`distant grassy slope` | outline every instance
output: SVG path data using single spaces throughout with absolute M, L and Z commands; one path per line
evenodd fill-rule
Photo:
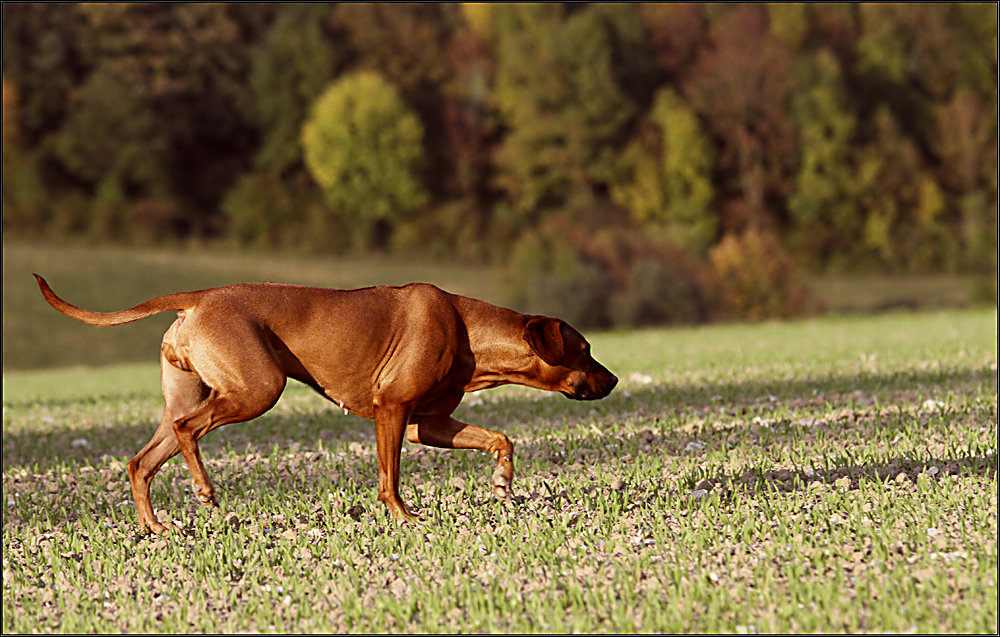
M 810 280 L 810 285 L 816 295 L 822 299 L 829 310 L 836 312 L 876 312 L 891 309 L 934 309 L 948 307 L 963 307 L 971 304 L 975 282 L 974 277 L 951 275 L 924 275 L 918 276 L 815 277 Z
M 111 329 L 93 328 L 58 314 L 44 301 L 31 274 L 42 274 L 59 296 L 74 304 L 101 312 L 123 309 L 159 295 L 249 281 L 267 281 L 326 287 L 349 288 L 383 284 L 395 285 L 418 281 L 433 283 L 449 291 L 499 303 L 500 299 L 493 271 L 485 268 L 404 263 L 381 259 L 333 259 L 280 257 L 198 250 L 55 247 L 4 244 L 3 253 L 3 370 L 157 361 L 161 336 L 175 317 L 167 313 Z
M 248 281 L 266 281 L 343 288 L 422 281 L 432 283 L 450 291 L 499 304 L 505 304 L 496 271 L 485 267 L 407 263 L 389 259 L 361 258 L 303 258 L 222 251 L 204 248 L 193 250 L 65 247 L 14 244 L 3 246 L 3 369 L 7 371 L 81 365 L 94 366 L 117 363 L 157 361 L 161 336 L 174 317 L 168 313 L 111 329 L 98 329 L 76 322 L 55 312 L 41 298 L 31 272 L 42 274 L 58 294 L 71 303 L 90 309 L 106 311 L 126 308 L 158 295 Z M 895 308 L 923 309 L 965 306 L 969 304 L 969 281 L 962 277 L 941 275 L 928 277 L 815 278 L 810 284 L 831 312 L 869 312 Z

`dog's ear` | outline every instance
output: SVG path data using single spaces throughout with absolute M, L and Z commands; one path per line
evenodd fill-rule
M 531 316 L 527 322 L 524 333 L 524 339 L 538 356 L 548 364 L 554 366 L 561 364 L 564 354 L 564 344 L 561 330 L 562 320 L 543 316 Z

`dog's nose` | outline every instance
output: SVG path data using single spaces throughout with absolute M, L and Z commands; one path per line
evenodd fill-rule
M 619 380 L 618 377 L 613 374 L 611 374 L 611 381 L 609 389 L 609 392 L 614 389 L 617 384 Z

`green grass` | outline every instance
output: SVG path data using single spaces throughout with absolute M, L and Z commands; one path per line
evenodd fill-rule
M 489 494 L 493 459 L 478 452 L 436 450 L 403 443 L 403 497 L 428 515 L 425 525 L 400 527 L 376 500 L 373 423 L 341 414 L 301 386 L 290 387 L 275 409 L 253 422 L 221 428 L 201 441 L 202 452 L 223 501 L 214 513 L 195 504 L 186 467 L 177 457 L 153 480 L 153 504 L 184 528 L 164 539 L 138 534 L 123 465 L 152 434 L 161 409 L 154 365 L 22 373 L 3 378 L 4 632 L 350 631 L 355 632 L 997 632 L 997 314 L 995 309 L 814 319 L 800 322 L 590 334 L 595 355 L 623 379 L 608 399 L 586 404 L 512 386 L 466 396 L 458 418 L 507 433 L 515 441 L 514 503 L 500 505 Z
M 13 402 L 24 403 L 45 403 L 87 400 L 112 400 L 137 395 L 152 397 L 160 396 L 160 371 L 158 363 L 147 362 L 101 367 L 88 367 L 60 368 L 27 372 L 12 372 L 3 374 L 3 393 L 5 397 L 17 397 Z

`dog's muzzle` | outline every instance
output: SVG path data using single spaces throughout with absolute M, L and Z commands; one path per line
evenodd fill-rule
M 615 375 L 608 373 L 609 379 L 605 382 L 596 387 L 589 384 L 581 384 L 574 393 L 563 391 L 561 393 L 568 398 L 575 400 L 587 401 L 601 399 L 609 395 L 617 384 L 619 379 Z

